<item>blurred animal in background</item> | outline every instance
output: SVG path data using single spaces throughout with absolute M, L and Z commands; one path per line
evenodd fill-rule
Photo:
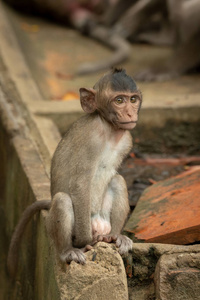
M 161 81 L 177 77 L 180 75 L 185 73 L 200 66 L 200 41 L 199 37 L 200 31 L 200 1 L 196 0 L 179 0 L 175 1 L 171 0 L 162 1 L 158 0 L 146 1 L 142 0 L 138 2 L 150 2 L 140 11 L 139 21 L 135 21 L 130 9 L 129 13 L 134 21 L 132 21 L 132 30 L 130 31 L 135 41 L 143 41 L 159 45 L 172 45 L 174 48 L 174 53 L 169 59 L 158 67 L 145 70 L 143 70 L 137 74 L 135 74 L 135 78 L 140 81 Z M 142 27 L 142 22 L 144 22 L 146 29 Z M 126 16 L 126 22 L 131 23 Z M 148 12 L 151 13 L 149 18 Z M 120 31 L 121 24 L 118 28 Z M 146 23 L 145 20 L 149 20 Z
M 50 0 L 29 0 L 31 1 L 21 0 L 17 1 L 13 0 L 3 0 L 8 4 L 17 9 L 26 13 L 38 15 L 52 19 L 61 23 L 69 25 L 75 28 L 82 33 L 96 39 L 114 50 L 113 55 L 107 59 L 94 64 L 92 63 L 87 63 L 80 66 L 75 75 L 82 75 L 95 72 L 113 67 L 127 59 L 130 53 L 129 44 L 125 39 L 113 33 L 110 29 L 103 25 L 102 19 L 107 9 L 113 5 L 117 1 L 113 0 L 56 0 L 58 1 Z
M 200 31 L 200 0 L 99 0 L 75 0 L 60 0 L 56 1 L 50 0 L 30 0 L 28 3 L 24 0 L 17 1 L 11 0 L 4 0 L 19 9 L 44 15 L 51 17 L 61 22 L 69 24 L 84 34 L 98 40 L 114 50 L 113 55 L 106 60 L 95 63 L 87 63 L 83 65 L 78 69 L 76 74 L 79 75 L 96 72 L 120 64 L 128 58 L 130 53 L 130 42 L 146 42 L 152 44 L 174 46 L 174 54 L 170 59 L 158 68 L 152 68 L 147 70 L 143 70 L 134 76 L 137 80 L 148 81 L 158 80 L 159 81 L 176 77 L 189 71 L 199 66 L 200 62 L 200 41 L 199 37 Z
M 147 70 L 143 70 L 134 76 L 137 80 L 148 81 L 156 80 L 160 81 L 176 77 L 200 65 L 200 41 L 199 37 L 200 31 L 200 0 L 164 0 L 144 0 L 126 1 L 120 0 L 104 14 L 104 24 L 110 28 L 112 28 L 112 33 L 125 39 L 135 42 L 146 42 L 159 45 L 171 45 L 175 47 L 173 56 L 166 62 L 158 68 L 152 68 Z

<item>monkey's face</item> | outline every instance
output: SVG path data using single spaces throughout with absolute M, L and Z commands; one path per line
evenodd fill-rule
M 126 130 L 131 130 L 135 127 L 138 120 L 138 115 L 141 104 L 141 94 L 138 92 L 132 93 L 126 92 L 122 92 L 120 93 L 118 92 L 113 95 L 113 92 L 111 101 L 109 98 L 110 114 L 110 122 L 115 125 L 115 127 Z

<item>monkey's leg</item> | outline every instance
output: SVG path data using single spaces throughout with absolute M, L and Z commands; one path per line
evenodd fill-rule
M 119 249 L 119 253 L 122 254 L 128 253 L 132 248 L 132 240 L 125 236 L 120 234 L 128 215 L 129 209 L 128 195 L 127 188 L 124 178 L 119 175 L 115 175 L 111 181 L 108 187 L 107 193 L 106 193 L 104 202 L 103 209 L 109 204 L 105 202 L 110 198 L 112 194 L 112 204 L 110 214 L 111 231 L 109 235 L 102 235 L 98 236 L 97 241 L 104 241 L 109 243 L 114 241 Z
M 83 254 L 84 249 L 73 248 L 72 244 L 72 240 L 74 224 L 74 213 L 71 199 L 68 194 L 59 192 L 53 197 L 52 204 L 49 214 L 47 218 L 47 228 L 51 237 L 54 242 L 57 251 L 62 262 L 66 262 L 70 263 L 71 261 L 75 261 L 84 265 L 85 261 L 85 257 L 84 252 Z

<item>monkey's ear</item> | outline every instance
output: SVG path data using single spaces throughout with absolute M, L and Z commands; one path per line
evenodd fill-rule
M 95 98 L 96 91 L 93 89 L 80 88 L 79 93 L 80 91 L 80 102 L 83 110 L 87 113 L 93 113 L 97 108 Z

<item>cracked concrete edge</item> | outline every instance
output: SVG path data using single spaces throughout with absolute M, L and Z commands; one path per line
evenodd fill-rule
M 50 195 L 49 191 L 50 183 L 49 178 L 45 171 L 44 165 L 39 154 L 38 150 L 32 140 L 24 122 L 22 116 L 18 114 L 14 105 L 10 101 L 9 103 L 7 97 L 2 89 L 0 84 L 0 116 L 1 120 L 9 138 L 14 146 L 18 158 L 21 164 L 21 166 L 26 174 L 29 181 L 30 185 L 34 193 L 36 200 L 50 199 Z M 44 197 L 38 194 L 40 186 L 47 186 L 47 193 Z M 38 176 L 40 176 L 40 180 L 38 180 Z
M 61 138 L 60 134 L 57 128 L 51 119 L 43 117 L 39 117 L 31 113 L 27 105 L 23 105 L 23 101 L 18 93 L 17 87 L 14 85 L 9 76 L 5 70 L 3 70 L 0 75 L 0 79 L 1 93 L 3 93 L 8 97 L 5 101 L 1 96 L 1 105 L 5 110 L 7 106 L 7 113 L 11 113 L 13 109 L 17 112 L 18 124 L 15 124 L 17 130 L 22 129 L 23 126 L 24 133 L 37 147 L 39 149 L 40 155 L 44 163 L 45 168 L 48 175 L 49 175 L 50 165 L 51 159 L 56 147 L 58 143 Z M 16 123 L 16 114 L 12 118 L 10 115 L 9 120 Z M 0 66 L 2 70 L 4 68 L 0 60 Z

